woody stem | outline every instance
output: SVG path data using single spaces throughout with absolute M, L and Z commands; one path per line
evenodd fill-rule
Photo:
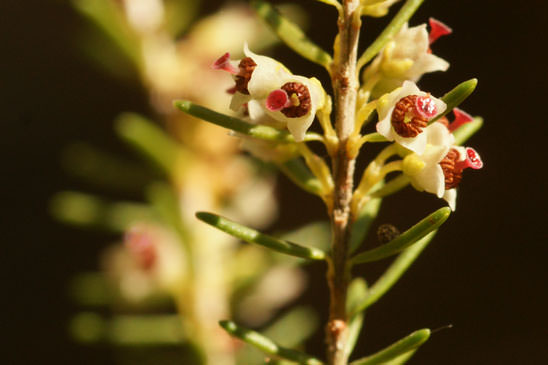
M 335 126 L 339 144 L 332 161 L 335 187 L 333 195 L 333 205 L 330 214 L 332 233 L 332 249 L 328 265 L 327 278 L 330 290 L 330 307 L 329 318 L 326 331 L 327 351 L 328 365 L 347 365 L 348 355 L 345 350 L 348 335 L 346 305 L 346 294 L 350 277 L 348 259 L 348 246 L 351 224 L 350 207 L 353 185 L 353 176 L 355 161 L 349 152 L 348 145 L 349 138 L 354 128 L 358 84 L 356 71 L 357 47 L 361 22 L 360 15 L 360 0 L 343 0 L 343 10 L 340 14 L 338 21 L 339 30 L 331 73 L 334 92 L 335 118 Z

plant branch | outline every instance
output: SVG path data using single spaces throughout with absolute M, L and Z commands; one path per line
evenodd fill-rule
M 353 175 L 355 162 L 354 157 L 350 156 L 348 149 L 349 138 L 355 127 L 355 115 L 358 85 L 356 71 L 357 47 L 361 23 L 359 6 L 360 0 L 343 0 L 343 10 L 338 19 L 339 32 L 336 41 L 334 58 L 331 75 L 335 97 L 335 128 L 339 142 L 337 150 L 333 158 L 333 174 L 335 181 L 335 189 L 333 195 L 333 206 L 330 214 L 332 229 L 332 250 L 328 266 L 327 278 L 330 290 L 330 312 L 326 332 L 328 365 L 347 365 L 348 355 L 345 350 L 348 336 L 348 331 L 346 307 L 346 296 L 349 279 L 348 250 L 351 224 L 350 209 L 353 185 Z

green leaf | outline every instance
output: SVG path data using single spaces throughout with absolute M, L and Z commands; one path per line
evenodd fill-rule
M 356 313 L 364 310 L 377 301 L 394 285 L 431 241 L 434 237 L 437 231 L 433 231 L 405 250 L 400 254 L 383 274 L 369 289 L 361 302 L 354 307 L 355 312 L 348 312 L 351 313 Z
M 380 351 L 372 355 L 352 362 L 350 365 L 376 365 L 385 364 L 397 357 L 415 349 L 422 345 L 426 341 L 427 341 L 430 335 L 430 329 L 422 329 L 414 332 L 404 338 Z
M 254 243 L 271 249 L 275 251 L 290 255 L 313 260 L 324 260 L 326 257 L 326 253 L 319 249 L 301 246 L 287 241 L 263 234 L 253 229 L 244 226 L 214 214 L 203 212 L 197 212 L 196 217 L 204 222 L 213 226 L 233 236 L 250 243 Z
M 137 114 L 129 113 L 124 113 L 118 119 L 116 123 L 116 131 L 120 137 L 134 147 L 164 172 L 169 176 L 174 177 L 177 173 L 177 165 L 180 163 L 183 156 L 183 150 L 181 146 L 161 128 L 151 121 Z
M 277 320 L 262 332 L 267 337 L 286 347 L 294 347 L 299 346 L 311 336 L 314 334 L 318 326 L 318 319 L 312 308 L 304 307 L 297 307 L 292 309 Z
M 131 161 L 123 159 L 92 146 L 84 143 L 75 143 L 70 145 L 63 151 L 62 158 L 62 162 L 65 169 L 72 174 L 86 181 L 102 187 L 124 191 L 140 192 L 146 184 L 150 182 L 154 174 L 148 170 L 143 166 Z
M 352 263 L 356 264 L 380 260 L 384 258 L 395 254 L 407 248 L 443 224 L 449 216 L 451 211 L 448 207 L 444 207 L 431 214 L 397 237 L 388 243 L 376 248 L 361 253 L 352 258 Z
M 52 199 L 50 203 L 50 210 L 52 215 L 58 220 L 64 223 L 76 226 L 95 229 L 102 229 L 115 232 L 122 232 L 130 226 L 133 222 L 146 220 L 150 221 L 155 219 L 154 215 L 146 205 L 132 202 L 110 202 L 93 195 L 72 191 L 64 191 L 56 194 Z
M 331 56 L 317 45 L 307 38 L 303 31 L 296 25 L 281 15 L 273 6 L 266 2 L 259 0 L 255 0 L 251 2 L 251 6 L 255 9 L 257 13 L 291 49 L 303 57 L 311 61 L 321 65 L 329 70 L 332 60 Z
M 374 198 L 381 198 L 393 194 L 407 186 L 410 182 L 409 178 L 405 175 L 401 174 L 387 182 L 380 188 L 374 191 L 370 195 Z
M 346 344 L 345 351 L 349 357 L 357 342 L 363 324 L 364 314 L 363 312 L 358 312 L 357 308 L 364 300 L 367 294 L 367 285 L 364 279 L 360 278 L 355 278 L 350 284 L 347 292 L 346 311 L 349 315 L 350 320 L 349 321 L 348 338 Z
M 238 338 L 262 351 L 267 354 L 275 357 L 294 361 L 300 364 L 309 365 L 319 365 L 323 364 L 321 361 L 305 353 L 295 350 L 282 347 L 270 339 L 264 336 L 259 333 L 239 326 L 235 323 L 231 321 L 220 321 L 219 324 L 231 335 Z
M 363 53 L 358 60 L 357 66 L 358 70 L 377 55 L 388 42 L 398 33 L 401 28 L 410 18 L 415 12 L 424 0 L 408 0 L 401 8 L 394 18 L 377 38 Z
M 308 167 L 301 158 L 295 158 L 278 165 L 279 168 L 291 181 L 304 190 L 312 194 L 317 195 L 321 195 L 323 190 L 320 181 L 313 175 Z
M 83 312 L 75 316 L 72 320 L 70 326 L 70 330 L 73 338 L 80 342 L 88 343 L 105 342 L 117 345 L 131 345 L 135 346 L 150 345 L 173 345 L 180 344 L 184 338 L 180 317 L 177 315 L 128 315 L 116 316 L 111 319 L 105 319 L 97 314 L 89 312 Z
M 110 0 L 73 0 L 72 3 L 77 10 L 89 19 L 111 39 L 119 48 L 123 53 L 138 68 L 141 63 L 140 47 L 138 38 L 127 23 L 118 5 Z
M 459 106 L 466 98 L 472 94 L 476 87 L 478 82 L 477 78 L 474 78 L 467 81 L 463 82 L 444 95 L 441 99 L 443 101 L 448 105 L 445 111 L 431 120 L 429 124 L 434 122 L 444 116 L 451 112 L 454 108 Z
M 330 223 L 327 221 L 317 221 L 305 225 L 291 231 L 283 233 L 280 237 L 281 239 L 308 246 L 317 248 L 324 251 L 328 251 L 330 249 L 331 239 L 331 232 Z
M 185 226 L 181 213 L 179 203 L 179 198 L 171 185 L 162 182 L 158 182 L 149 186 L 147 190 L 147 197 L 155 211 L 161 220 L 179 234 L 181 241 L 188 250 L 192 250 L 189 244 L 188 230 Z
M 359 337 L 363 324 L 365 312 L 360 312 L 351 317 L 349 322 L 348 329 L 348 338 L 346 343 L 345 352 L 349 358 L 355 347 Z
M 220 113 L 214 111 L 205 107 L 198 105 L 186 100 L 174 101 L 175 106 L 182 111 L 193 116 L 204 120 L 211 123 L 234 131 L 255 138 L 271 141 L 286 143 L 295 142 L 294 138 L 289 132 L 264 125 L 257 125 L 246 122 L 238 118 L 233 117 Z M 303 141 L 316 140 L 320 137 L 315 133 L 307 133 Z
M 371 199 L 363 208 L 359 213 L 357 219 L 353 222 L 351 231 L 350 242 L 350 253 L 352 253 L 361 245 L 365 238 L 373 221 L 374 221 L 379 211 L 381 205 L 382 199 Z
M 455 140 L 455 144 L 461 145 L 465 142 L 471 137 L 482 127 L 483 123 L 483 118 L 479 117 L 475 117 L 473 121 L 462 125 L 457 129 L 453 133 Z

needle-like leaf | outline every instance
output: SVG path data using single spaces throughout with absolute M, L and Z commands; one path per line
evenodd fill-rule
M 461 83 L 454 88 L 450 91 L 445 94 L 441 99 L 443 101 L 448 105 L 445 111 L 434 118 L 428 123 L 434 122 L 451 112 L 454 108 L 459 106 L 466 98 L 472 94 L 476 87 L 478 82 L 477 78 L 474 78 Z
M 301 246 L 288 241 L 269 236 L 257 231 L 214 214 L 205 212 L 197 212 L 196 217 L 206 223 L 233 236 L 250 243 L 254 243 L 271 249 L 275 251 L 290 255 L 312 260 L 324 260 L 326 257 L 326 253 L 320 249 Z
M 230 335 L 234 336 L 255 347 L 269 355 L 279 358 L 286 359 L 297 362 L 297 363 L 307 365 L 322 365 L 323 362 L 305 353 L 292 349 L 284 348 L 265 336 L 259 333 L 239 326 L 235 323 L 231 321 L 220 321 L 219 323 Z
M 431 214 L 397 237 L 388 243 L 381 246 L 361 253 L 352 258 L 352 263 L 355 264 L 376 261 L 395 254 L 407 248 L 443 224 L 449 216 L 451 211 L 448 207 L 444 207 Z
M 429 339 L 430 333 L 430 329 L 422 329 L 414 332 L 404 338 L 380 351 L 372 355 L 352 362 L 350 365 L 378 365 L 385 364 L 397 357 L 417 348 Z
M 175 106 L 182 111 L 193 116 L 217 125 L 245 135 L 260 139 L 287 143 L 295 141 L 292 135 L 286 131 L 263 125 L 255 125 L 244 121 L 238 118 L 233 117 L 220 113 L 214 111 L 205 107 L 198 105 L 186 100 L 174 101 Z M 303 141 L 314 140 L 318 140 L 318 135 L 314 133 L 307 133 Z
M 273 30 L 280 38 L 284 42 L 294 51 L 303 57 L 311 61 L 320 64 L 329 70 L 332 59 L 330 55 L 309 39 L 301 29 L 295 24 L 281 15 L 272 5 L 267 2 L 260 0 L 255 0 L 251 2 L 251 6 L 255 9 L 257 13 Z

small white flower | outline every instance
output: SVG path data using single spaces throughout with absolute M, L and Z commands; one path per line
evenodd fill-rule
M 406 156 L 403 161 L 402 171 L 410 178 L 412 186 L 419 191 L 425 191 L 434 194 L 439 198 L 445 199 L 452 210 L 456 210 L 456 189 L 462 178 L 462 171 L 467 168 L 480 169 L 483 165 L 480 157 L 474 149 L 462 147 L 454 146 L 454 137 L 442 123 L 434 123 L 424 130 L 428 143 L 422 154 L 413 153 Z
M 406 23 L 366 70 L 364 75 L 366 79 L 373 77 L 373 74 L 379 73 L 381 78 L 372 91 L 372 95 L 375 97 L 391 91 L 396 88 L 402 85 L 405 80 L 416 82 L 421 78 L 423 74 L 438 71 L 446 71 L 450 64 L 441 58 L 431 53 L 430 44 L 442 35 L 450 33 L 450 29 L 434 19 L 430 19 L 431 33 L 427 32 L 425 24 L 409 28 Z
M 267 116 L 281 124 L 282 128 L 287 128 L 297 141 L 302 141 L 307 130 L 313 122 L 317 111 L 324 106 L 325 93 L 318 79 L 294 75 L 280 63 L 271 58 L 254 54 L 246 45 L 244 49 L 245 58 L 239 61 L 231 61 L 228 52 L 216 61 L 212 68 L 224 70 L 234 75 L 236 85 L 232 90 L 234 94 L 231 101 L 230 108 L 237 112 L 241 112 L 243 107 L 247 104 L 249 113 L 254 113 L 249 106 L 251 101 L 257 101 Z M 256 124 L 263 124 L 264 117 L 256 118 L 250 115 Z
M 393 91 L 379 99 L 377 109 L 379 120 L 376 126 L 377 132 L 382 135 L 390 141 L 395 141 L 406 148 L 418 154 L 422 154 L 427 143 L 427 137 L 423 130 L 430 119 L 445 111 L 447 105 L 442 101 L 433 97 L 419 89 L 414 82 L 405 81 L 402 87 Z

